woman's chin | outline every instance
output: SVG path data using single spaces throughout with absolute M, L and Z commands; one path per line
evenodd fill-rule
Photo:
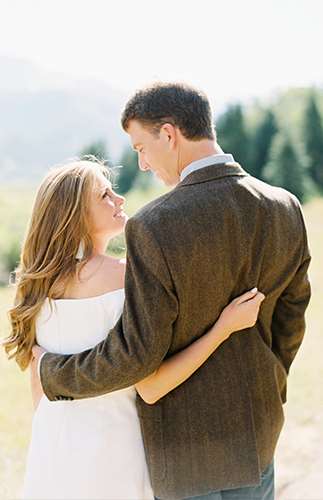
M 118 216 L 118 219 L 120 219 L 120 223 L 124 226 L 125 226 L 129 218 L 127 214 L 125 213 L 121 214 L 123 215 Z
M 115 218 L 115 222 L 117 225 L 118 229 L 120 229 L 119 234 L 123 232 L 125 228 L 127 222 L 129 218 L 127 215 L 127 214 L 124 213 L 116 217 Z

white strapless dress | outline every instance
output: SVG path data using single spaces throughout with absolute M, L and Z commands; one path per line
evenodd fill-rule
M 136 392 L 134 386 L 102 396 L 77 400 L 50 401 L 43 395 L 33 417 L 31 441 L 28 452 L 25 477 L 21 498 L 25 499 L 52 500 L 150 500 L 154 498 L 150 483 L 139 422 L 135 404 Z M 50 352 L 65 354 L 77 353 L 92 347 L 102 341 L 121 315 L 124 301 L 124 288 L 95 297 L 80 299 L 68 299 L 54 300 L 52 312 L 48 301 L 46 301 L 38 317 L 36 327 L 37 343 Z

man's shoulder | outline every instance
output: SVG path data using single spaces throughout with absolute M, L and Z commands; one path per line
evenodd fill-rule
M 162 195 L 151 201 L 137 211 L 130 219 L 139 223 L 148 224 L 156 222 L 156 220 L 160 220 L 161 217 L 166 216 L 173 210 L 174 204 L 174 198 L 176 198 L 176 192 L 174 188 L 172 190 Z
M 289 207 L 300 207 L 301 205 L 300 201 L 294 194 L 287 190 L 281 187 L 272 185 L 255 177 L 249 175 L 247 179 L 248 184 L 255 188 L 257 193 L 264 199 L 266 199 L 269 203 L 271 202 L 282 206 Z

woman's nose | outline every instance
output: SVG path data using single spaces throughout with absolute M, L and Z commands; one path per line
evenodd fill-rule
M 121 195 L 117 195 L 116 197 L 116 201 L 117 205 L 123 205 L 125 202 L 125 197 L 124 197 Z

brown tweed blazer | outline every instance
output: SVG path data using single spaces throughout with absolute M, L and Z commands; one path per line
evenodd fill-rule
M 184 348 L 208 330 L 231 299 L 256 286 L 266 295 L 256 326 L 231 336 L 190 379 L 153 405 L 147 405 L 138 396 L 137 405 L 154 493 L 161 498 L 174 499 L 205 494 L 211 491 L 259 484 L 261 471 L 271 462 L 284 419 L 282 406 L 286 399 L 286 378 L 291 364 L 301 344 L 305 328 L 304 313 L 310 299 L 310 288 L 307 273 L 310 258 L 302 212 L 297 199 L 285 190 L 268 185 L 247 174 L 236 162 L 203 168 L 190 174 L 170 192 L 144 207 L 126 225 L 126 238 L 128 251 L 125 290 L 126 298 L 122 316 L 105 340 L 94 348 L 76 355 L 45 354 L 41 364 L 41 379 L 45 393 L 50 400 L 73 399 L 97 396 L 132 385 L 155 370 L 164 358 Z

